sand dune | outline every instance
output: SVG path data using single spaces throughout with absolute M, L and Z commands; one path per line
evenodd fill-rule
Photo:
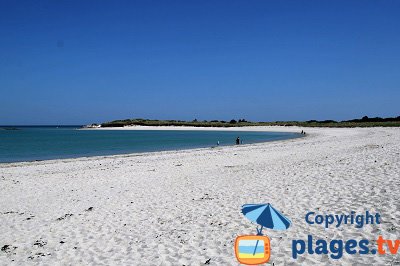
M 276 265 L 389 265 L 400 261 L 400 255 L 345 255 L 339 260 L 333 260 L 327 255 L 300 255 L 298 259 L 292 259 L 292 239 L 306 239 L 309 234 L 322 239 L 376 239 L 379 234 L 389 239 L 399 239 L 400 213 L 399 193 L 400 185 L 400 129 L 396 128 L 308 129 L 306 138 L 250 145 L 126 155 L 24 163 L 0 164 L 0 265 L 42 264 L 47 265 L 236 265 L 233 246 L 236 235 L 255 234 L 257 228 L 240 213 L 240 206 L 247 203 L 271 203 L 291 219 L 293 224 L 287 231 L 264 231 L 271 239 L 272 252 L 270 262 Z M 363 212 L 367 211 L 380 212 L 383 221 L 381 225 L 367 225 L 360 230 L 351 225 L 326 230 L 322 226 L 306 224 L 303 216 L 309 211 L 320 213 L 336 213 Z M 271 128 L 257 128 L 257 130 L 300 131 L 299 128 Z

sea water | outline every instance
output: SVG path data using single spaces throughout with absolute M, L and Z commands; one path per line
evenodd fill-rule
M 294 133 L 272 132 L 227 131 L 161 130 L 81 130 L 79 126 L 49 127 L 42 126 L 38 127 L 22 126 L 24 127 L 0 127 L 0 162 L 11 162 L 53 159 L 71 158 L 91 156 L 123 154 L 196 148 L 215 147 L 219 141 L 219 145 L 234 145 L 237 137 L 240 137 L 244 144 L 281 140 L 299 137 L 302 135 Z

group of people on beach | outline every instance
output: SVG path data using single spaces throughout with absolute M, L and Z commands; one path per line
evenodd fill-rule
M 237 137 L 236 140 L 236 145 L 243 144 L 243 140 L 240 139 L 240 137 Z M 219 140 L 218 142 L 217 140 L 217 146 L 221 145 L 220 144 Z
M 243 140 L 241 140 L 239 136 L 236 138 L 236 145 L 238 145 L 243 144 Z M 306 132 L 303 130 L 302 129 L 301 134 L 306 135 Z M 218 140 L 217 143 L 218 147 L 220 144 L 220 143 Z

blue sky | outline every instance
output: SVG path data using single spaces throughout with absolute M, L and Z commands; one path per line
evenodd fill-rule
M 400 93 L 400 1 L 326 1 L 206 1 L 26 1 L 0 0 L 0 124 L 82 124 L 137 117 L 160 119 L 222 119 L 243 118 L 256 121 L 328 119 L 342 120 L 365 116 L 399 116 Z

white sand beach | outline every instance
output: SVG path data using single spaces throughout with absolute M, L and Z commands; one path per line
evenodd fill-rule
M 258 127 L 238 130 L 290 131 L 299 132 L 304 129 L 308 135 L 303 138 L 257 144 L 199 149 L 34 162 L 0 164 L 0 265 L 210 265 L 237 265 L 233 247 L 236 236 L 256 233 L 256 226 L 241 214 L 241 205 L 248 203 L 270 203 L 292 220 L 292 226 L 286 231 L 263 230 L 271 239 L 271 265 L 388 265 L 400 263 L 400 255 L 377 255 L 344 254 L 340 260 L 335 260 L 326 255 L 304 254 L 292 259 L 292 239 L 307 239 L 307 234 L 319 239 L 367 239 L 374 241 L 380 234 L 387 239 L 400 239 L 400 204 L 399 200 L 400 180 L 400 128 L 354 128 L 348 129 L 326 128 Z M 326 229 L 320 225 L 308 225 L 303 218 L 308 211 L 324 214 L 378 212 L 382 218 L 381 225 L 365 225 L 361 230 L 352 225 Z

